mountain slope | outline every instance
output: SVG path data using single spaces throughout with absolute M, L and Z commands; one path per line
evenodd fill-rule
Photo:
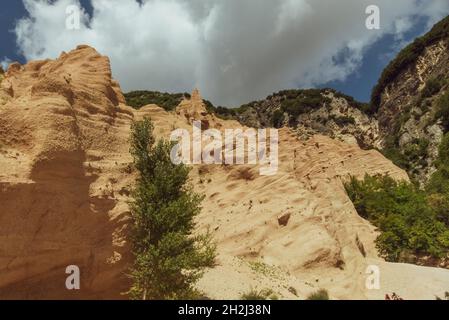
M 438 149 L 444 135 L 449 129 L 447 121 L 448 117 L 444 112 L 448 109 L 449 96 L 449 16 L 440 22 L 427 34 L 404 49 L 385 71 L 373 93 L 372 107 L 376 109 L 379 122 L 379 133 L 385 153 L 409 172 L 412 177 L 422 183 L 426 182 L 435 170 L 435 161 L 438 155 Z
M 299 136 L 305 139 L 315 134 L 320 134 L 357 144 L 363 148 L 371 148 L 377 145 L 378 128 L 376 120 L 366 113 L 368 106 L 332 89 L 309 89 L 307 90 L 286 90 L 270 95 L 266 99 L 249 103 L 240 107 L 236 117 L 242 124 L 254 127 L 280 127 L 285 126 L 293 128 Z

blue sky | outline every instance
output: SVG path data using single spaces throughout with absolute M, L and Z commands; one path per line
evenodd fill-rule
M 396 55 L 406 44 L 411 42 L 416 38 L 424 34 L 429 30 L 425 20 L 416 16 L 416 23 L 410 31 L 406 32 L 404 39 L 398 47 L 397 42 L 393 35 L 386 35 L 369 47 L 364 55 L 361 65 L 356 71 L 352 73 L 343 81 L 333 81 L 322 84 L 320 87 L 330 87 L 349 95 L 363 102 L 369 102 L 372 89 L 377 82 L 383 70 Z
M 353 97 L 362 102 L 367 102 L 370 100 L 371 90 L 377 82 L 383 70 L 388 64 L 405 45 L 411 42 L 416 38 L 424 34 L 429 30 L 425 20 L 416 17 L 416 24 L 410 31 L 406 33 L 404 39 L 398 47 L 397 42 L 393 35 L 386 35 L 370 46 L 364 55 L 361 65 L 356 71 L 352 73 L 343 81 L 332 81 L 320 85 L 320 87 L 330 87 L 342 92 Z
M 7 3 L 2 3 L 2 11 L 0 11 L 0 61 L 7 58 L 13 61 L 17 61 L 23 64 L 26 62 L 26 58 L 21 53 L 19 48 L 16 43 L 16 35 L 14 31 L 17 21 L 21 18 L 28 16 L 28 14 L 22 1 L 20 0 L 3 0 Z M 92 8 L 90 0 L 81 0 L 80 3 L 90 15 L 92 12 Z
M 24 3 L 20 0 L 2 0 L 6 3 L 2 3 L 2 11 L 0 11 L 0 61 L 7 58 L 13 61 L 17 61 L 23 64 L 26 62 L 26 58 L 21 53 L 19 48 L 16 43 L 16 35 L 14 31 L 17 21 L 21 18 L 28 16 L 28 13 L 25 8 Z M 92 8 L 90 0 L 80 0 L 81 4 L 88 14 L 92 14 Z
M 337 6 L 334 0 L 258 0 L 208 0 L 176 0 L 168 1 L 152 0 L 141 3 L 131 0 L 79 0 L 86 14 L 79 32 L 70 32 L 60 27 L 65 18 L 65 7 L 77 0 L 24 0 L 28 5 L 27 11 L 22 1 L 6 0 L 0 13 L 0 60 L 9 59 L 23 63 L 31 59 L 56 58 L 62 50 L 70 50 L 80 43 L 89 44 L 110 57 L 114 75 L 120 82 L 123 90 L 148 89 L 174 92 L 190 90 L 194 87 L 199 87 L 204 96 L 218 105 L 234 106 L 256 99 L 262 98 L 280 89 L 315 87 L 330 87 L 352 96 L 361 101 L 368 101 L 372 90 L 383 69 L 401 48 L 418 36 L 426 32 L 434 22 L 449 14 L 449 0 L 400 0 L 393 2 L 382 0 L 341 0 Z M 378 3 L 381 9 L 382 30 L 377 33 L 363 29 L 365 3 Z

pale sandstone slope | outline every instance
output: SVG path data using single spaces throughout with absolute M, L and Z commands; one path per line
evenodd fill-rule
M 176 111 L 169 113 L 154 105 L 135 111 L 125 105 L 119 86 L 112 80 L 109 61 L 91 48 L 82 46 L 54 61 L 31 62 L 25 66 L 13 65 L 2 82 L 0 116 L 0 298 L 120 298 L 127 287 L 126 273 L 131 257 L 125 239 L 129 212 L 126 204 L 135 173 L 131 170 L 128 139 L 132 120 L 150 116 L 155 123 L 155 132 L 158 137 L 167 137 L 175 127 L 191 130 L 192 120 L 201 120 L 204 127 L 224 129 L 241 127 L 236 121 L 225 121 L 207 113 L 198 91 L 194 92 L 192 99 L 183 101 Z M 319 135 L 302 142 L 290 129 L 280 129 L 280 167 L 277 176 L 259 176 L 258 166 L 195 166 L 192 171 L 192 182 L 197 190 L 205 194 L 202 213 L 198 218 L 198 232 L 210 230 L 217 242 L 219 255 L 216 268 L 208 271 L 198 286 L 211 298 L 236 298 L 251 288 L 272 288 L 280 298 L 304 298 L 307 294 L 321 287 L 328 289 L 333 298 L 349 299 L 362 298 L 382 299 L 385 293 L 395 291 L 405 298 L 431 298 L 449 289 L 449 271 L 437 269 L 385 263 L 377 257 L 373 242 L 377 235 L 373 226 L 358 216 L 344 190 L 342 181 L 351 175 L 387 173 L 398 179 L 407 179 L 407 175 L 376 151 L 363 151 L 359 147 Z M 76 294 L 65 289 L 65 266 L 78 264 L 82 271 L 82 290 Z M 365 269 L 370 263 L 381 267 L 381 291 L 365 290 Z M 291 215 L 286 226 L 280 226 L 277 219 L 284 215 Z M 360 252 L 357 237 L 367 253 L 366 259 Z M 297 289 L 298 297 L 289 292 L 289 286 Z
M 116 82 L 112 81 L 109 59 L 100 55 L 92 48 L 82 46 L 68 54 L 62 54 L 59 59 L 32 62 L 24 66 L 14 64 L 10 67 L 2 84 L 1 96 L 4 102 L 0 107 L 0 255 L 0 296 L 25 298 L 44 297 L 119 297 L 119 290 L 126 289 L 121 279 L 124 266 L 120 256 L 128 254 L 128 250 L 124 250 L 121 230 L 127 217 L 126 199 L 120 195 L 120 191 L 131 179 L 124 169 L 130 161 L 127 142 L 132 112 L 123 105 L 124 99 Z M 82 292 L 78 294 L 65 290 L 65 267 L 72 264 L 79 265 L 83 274 Z

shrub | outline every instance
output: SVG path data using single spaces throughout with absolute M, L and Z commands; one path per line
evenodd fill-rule
M 201 276 L 205 268 L 214 265 L 215 247 L 212 243 L 209 235 L 194 236 L 192 233 L 195 226 L 194 218 L 199 214 L 202 197 L 192 191 L 191 186 L 187 185 L 189 170 L 185 165 L 175 165 L 171 162 L 170 154 L 173 144 L 162 140 L 156 143 L 152 133 L 153 126 L 148 117 L 142 121 L 133 123 L 131 138 L 131 153 L 134 159 L 134 164 L 139 174 L 135 188 L 132 194 L 133 200 L 130 204 L 133 222 L 131 236 L 135 261 L 131 271 L 131 276 L 133 283 L 129 293 L 133 299 L 188 299 L 198 296 L 198 292 L 194 289 L 194 285 Z
M 445 291 L 444 298 L 442 298 L 438 296 L 436 296 L 436 300 L 449 300 L 449 292 L 447 291 L 446 293 Z
M 228 108 L 220 106 L 216 107 L 211 102 L 207 100 L 203 100 L 205 104 L 207 112 L 215 114 L 218 117 L 225 120 L 232 119 L 236 119 L 239 110 L 237 109 Z
M 289 292 L 296 296 L 298 296 L 298 292 L 297 292 L 296 288 L 295 288 L 291 286 L 288 288 L 288 290 Z
M 259 291 L 254 289 L 251 289 L 250 291 L 242 295 L 241 298 L 243 300 L 250 300 L 254 301 L 263 300 L 278 300 L 278 298 L 272 289 L 264 289 Z
M 449 90 L 442 96 L 441 96 L 437 102 L 437 107 L 436 118 L 442 120 L 442 123 L 445 129 L 445 133 L 449 131 Z
M 439 92 L 444 84 L 444 83 L 443 79 L 433 78 L 432 78 L 427 81 L 425 86 L 422 92 L 421 93 L 421 97 L 424 98 L 428 98 L 433 96 Z
M 172 111 L 177 107 L 184 97 L 190 98 L 190 94 L 186 93 L 177 93 L 173 94 L 154 91 L 133 91 L 128 93 L 124 94 L 127 104 L 133 108 L 138 109 L 146 105 L 155 104 L 167 111 Z
M 415 139 L 405 146 L 402 153 L 397 145 L 397 141 L 391 141 L 397 139 L 397 135 L 395 133 L 386 143 L 385 148 L 381 152 L 385 157 L 391 160 L 394 164 L 403 169 L 409 172 L 413 171 L 418 164 L 423 166 L 427 165 L 426 159 L 428 155 L 429 140 L 423 138 L 421 139 Z
M 284 121 L 284 113 L 283 111 L 278 109 L 273 113 L 272 120 L 272 126 L 276 128 L 280 128 L 282 125 Z
M 427 157 L 427 153 L 428 147 L 430 143 L 429 140 L 425 139 L 414 139 L 411 143 L 405 146 L 404 150 L 404 154 L 409 162 L 413 162 Z
M 396 147 L 392 146 L 388 146 L 381 150 L 381 152 L 386 158 L 391 160 L 395 165 L 407 171 L 411 170 L 411 165 L 406 156 L 400 152 L 400 150 Z
M 307 300 L 329 300 L 329 295 L 327 291 L 328 290 L 322 289 L 319 290 L 311 294 L 307 297 Z

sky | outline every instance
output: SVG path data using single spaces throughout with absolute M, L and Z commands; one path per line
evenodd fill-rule
M 101 53 L 110 57 L 113 75 L 120 83 L 124 92 L 141 89 L 174 92 L 188 92 L 197 86 L 204 97 L 215 104 L 232 107 L 268 96 L 272 93 L 284 89 L 319 87 L 331 87 L 350 95 L 361 101 L 368 101 L 372 90 L 383 69 L 406 44 L 430 29 L 433 24 L 449 14 L 449 0 L 201 0 L 3 0 L 0 15 L 0 61 L 5 68 L 10 61 L 24 62 L 37 59 L 57 58 L 62 51 L 70 51 L 80 44 L 92 45 Z M 369 30 L 366 26 L 368 5 L 376 5 L 380 10 L 380 29 Z M 80 8 L 80 29 L 67 28 L 67 20 L 74 17 L 66 11 L 71 4 Z

